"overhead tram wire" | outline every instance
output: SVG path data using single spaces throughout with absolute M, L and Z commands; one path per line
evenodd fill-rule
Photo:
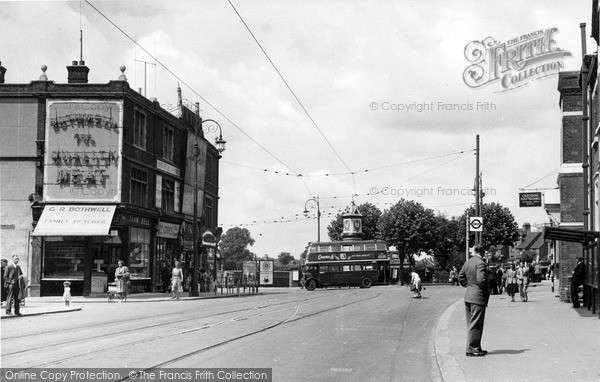
M 519 190 L 526 190 L 533 185 L 543 180 L 544 180 L 552 175 L 558 174 L 557 173 L 558 169 L 556 169 L 554 170 L 541 178 L 530 184 L 522 188 L 519 188 Z
M 255 167 L 243 164 L 222 160 L 219 162 L 221 163 L 252 169 L 258 171 L 271 173 L 279 175 L 288 176 L 309 178 L 318 177 L 323 177 L 345 175 L 350 175 L 353 173 L 347 172 L 318 174 L 309 175 L 299 174 L 292 174 L 281 171 L 271 170 L 264 168 Z M 460 155 L 469 152 L 476 151 L 474 150 L 470 150 L 468 151 L 462 151 L 444 154 L 420 159 L 398 163 L 374 168 L 355 171 L 354 174 L 357 175 L 386 169 L 429 160 L 441 158 L 454 155 Z
M 227 223 L 221 224 L 225 227 L 246 227 L 258 225 L 271 224 L 288 223 L 303 222 L 309 220 L 313 220 L 318 218 L 316 212 L 307 216 L 301 216 L 297 214 L 290 216 L 286 216 L 266 219 L 264 218 L 235 224 Z M 336 218 L 338 214 L 342 214 L 345 207 L 341 206 L 338 207 L 333 206 L 329 207 L 325 207 L 324 209 L 332 209 L 337 211 L 331 212 L 324 212 L 321 218 Z M 429 205 L 423 204 L 424 207 L 429 209 L 436 210 L 443 207 L 448 207 L 469 206 L 473 203 L 468 202 L 464 203 L 443 204 L 433 205 Z M 386 202 L 384 203 L 380 202 L 370 203 L 377 206 L 392 206 L 398 203 Z
M 155 62 L 168 72 L 209 106 L 224 119 L 237 129 L 249 139 L 273 158 L 292 172 L 298 175 L 298 173 L 271 152 L 247 133 L 240 127 L 225 115 L 220 110 L 201 95 L 184 80 L 181 78 L 141 45 L 107 16 L 87 0 L 84 0 L 87 4 L 112 25 L 126 37 L 130 40 L 150 57 L 155 60 Z M 307 190 L 308 186 L 303 182 Z
M 302 109 L 317 130 L 338 158 L 343 164 L 352 176 L 354 188 L 356 191 L 356 184 L 353 171 L 349 167 L 328 139 L 300 100 L 290 86 L 269 56 L 243 18 L 232 3 L 231 0 L 227 0 L 241 21 L 274 69 L 290 92 Z
M 467 151 L 457 157 L 451 159 L 441 164 L 429 169 L 422 172 L 404 180 L 399 183 L 398 183 L 391 187 L 395 187 L 399 185 L 409 181 L 425 174 L 435 170 L 462 157 L 466 154 L 471 152 L 472 151 Z

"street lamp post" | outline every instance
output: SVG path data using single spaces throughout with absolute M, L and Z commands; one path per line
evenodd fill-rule
M 194 268 L 191 270 L 192 274 L 189 296 L 199 296 L 198 285 L 198 269 L 194 269 L 202 265 L 202 259 L 199 254 L 198 237 L 198 228 L 197 224 L 198 214 L 198 159 L 199 155 L 198 134 L 198 127 L 207 122 L 211 122 L 219 127 L 219 137 L 215 139 L 215 145 L 218 152 L 221 153 L 225 150 L 226 141 L 222 137 L 222 130 L 220 125 L 215 121 L 211 119 L 206 119 L 199 124 L 195 124 L 194 129 L 195 138 L 194 149 L 195 170 L 194 179 L 194 210 L 193 225 L 194 223 L 193 232 L 194 254 Z
M 311 198 L 305 202 L 305 206 L 304 215 L 307 216 L 309 212 L 307 207 L 309 202 L 313 202 L 316 203 L 317 209 L 317 215 L 318 229 L 318 233 L 317 237 L 318 237 L 317 241 L 320 242 L 320 220 L 321 214 L 319 201 L 319 197 L 318 196 L 315 198 Z

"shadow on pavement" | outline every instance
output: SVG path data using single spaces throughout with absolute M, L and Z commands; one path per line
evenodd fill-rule
M 521 354 L 532 350 L 530 349 L 521 349 L 519 350 L 497 350 L 489 351 L 487 355 L 485 356 L 493 355 L 510 354 L 512 355 L 517 354 Z

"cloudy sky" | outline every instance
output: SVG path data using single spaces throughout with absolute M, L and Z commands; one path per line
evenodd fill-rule
M 147 98 L 155 97 L 169 110 L 176 104 L 176 88 L 180 79 L 184 100 L 200 103 L 202 116 L 220 121 L 227 144 L 221 163 L 219 222 L 226 229 L 240 225 L 249 229 L 256 242 L 251 251 L 276 257 L 283 250 L 298 257 L 308 242 L 317 239 L 317 220 L 303 217 L 306 200 L 319 196 L 322 211 L 321 238 L 326 240 L 326 228 L 332 217 L 353 200 L 373 203 L 383 210 L 403 197 L 450 216 L 459 215 L 475 200 L 468 192 L 475 178 L 475 141 L 478 134 L 481 140 L 481 169 L 486 202 L 497 202 L 511 209 L 519 224 L 548 222 L 543 208 L 518 208 L 519 187 L 554 188 L 560 161 L 560 136 L 561 118 L 555 73 L 508 92 L 497 82 L 476 89 L 466 85 L 462 75 L 470 64 L 465 55 L 466 44 L 490 37 L 501 43 L 541 30 L 556 28 L 553 45 L 573 54 L 563 60 L 565 70 L 578 70 L 581 65 L 580 22 L 591 24 L 591 0 L 568 5 L 563 1 L 380 1 L 219 1 L 102 1 L 80 2 L 4 2 L 0 16 L 0 55 L 8 83 L 26 83 L 39 77 L 41 64 L 47 65 L 49 80 L 66 83 L 66 65 L 79 57 L 79 28 L 84 32 L 83 58 L 90 69 L 90 82 L 105 83 L 120 76 L 119 66 L 124 65 L 131 88 L 145 88 Z M 233 6 L 239 13 L 303 106 L 300 105 L 245 27 Z M 146 66 L 146 79 L 144 83 L 144 64 L 135 60 L 164 63 Z M 123 32 L 135 39 L 152 57 L 136 46 Z M 597 50 L 589 39 L 588 52 Z

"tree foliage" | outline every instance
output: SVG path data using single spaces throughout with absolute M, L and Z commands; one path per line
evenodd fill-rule
M 252 260 L 255 256 L 247 247 L 253 245 L 255 241 L 251 236 L 249 230 L 245 228 L 235 227 L 230 229 L 223 235 L 219 244 L 223 259 L 225 269 L 242 269 L 243 261 Z
M 382 213 L 376 206 L 368 202 L 356 206 L 363 216 L 363 221 L 362 228 L 364 240 L 370 240 L 378 238 L 378 230 L 377 225 Z M 327 228 L 330 240 L 334 241 L 338 241 L 342 240 L 343 224 L 343 213 L 338 213 L 334 219 L 332 220 Z
M 285 266 L 286 265 L 291 264 L 289 263 L 295 260 L 295 258 L 288 252 L 281 252 L 278 257 L 278 260 L 280 264 Z
M 443 215 L 438 215 L 435 217 L 436 221 L 436 234 L 433 238 L 433 253 L 440 266 L 444 269 L 453 266 L 460 268 L 464 262 L 465 254 L 465 248 L 460 246 L 461 242 L 465 242 L 461 237 L 461 223 L 459 219 L 455 217 L 448 218 Z
M 410 255 L 418 253 L 422 251 L 430 252 L 435 250 L 439 242 L 437 238 L 438 221 L 435 216 L 433 210 L 424 208 L 421 204 L 410 200 L 402 199 L 389 209 L 383 212 L 378 223 L 379 234 L 380 238 L 386 241 L 388 245 L 392 245 L 396 247 L 399 252 L 401 262 L 406 256 L 410 256 L 411 265 L 414 265 L 414 259 Z
M 512 214 L 509 209 L 497 203 L 482 204 L 481 210 L 483 220 L 482 245 L 487 252 L 492 246 L 512 245 L 519 239 L 519 231 L 518 226 Z M 466 212 L 472 217 L 475 216 L 475 207 L 470 207 L 461 217 L 460 216 L 462 236 L 462 246 L 465 247 L 466 235 Z M 475 241 L 475 232 L 469 232 L 469 241 L 471 247 Z

